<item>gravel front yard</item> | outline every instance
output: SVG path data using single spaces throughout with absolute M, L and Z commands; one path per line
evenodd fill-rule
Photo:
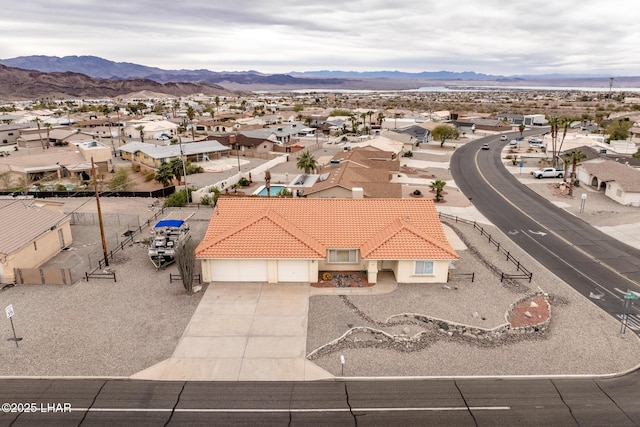
M 101 253 L 99 228 L 95 225 L 73 225 L 72 230 L 74 238 L 73 250 L 62 253 L 44 266 L 72 267 L 75 284 L 68 286 L 40 285 L 18 286 L 0 291 L 0 305 L 13 304 L 15 311 L 14 322 L 17 334 L 22 339 L 17 349 L 14 342 L 5 340 L 12 335 L 9 320 L 4 321 L 0 343 L 0 376 L 128 376 L 170 357 L 201 298 L 202 293 L 191 296 L 186 295 L 180 282 L 169 283 L 169 273 L 177 274 L 177 267 L 173 265 L 164 270 L 156 271 L 147 256 L 147 249 L 141 244 L 126 247 L 111 260 L 110 268 L 116 272 L 117 281 L 92 279 L 88 282 L 80 280 L 90 257 L 95 265 Z M 200 209 L 189 221 L 193 238 L 199 241 L 204 234 L 211 213 L 211 209 Z M 120 236 L 127 227 L 126 221 L 107 221 L 106 230 L 110 249 L 114 247 L 116 235 Z M 112 200 L 104 203 L 126 204 L 125 200 Z M 149 236 L 148 228 L 143 231 L 141 238 Z
M 475 272 L 475 280 L 472 284 L 468 278 L 458 278 L 445 285 L 399 285 L 395 291 L 385 295 L 333 296 L 313 296 L 310 301 L 307 354 L 339 337 L 352 327 L 367 326 L 393 334 L 408 337 L 424 332 L 419 343 L 390 346 L 368 333 L 355 334 L 335 351 L 317 358 L 312 361 L 335 375 L 341 374 L 340 354 L 346 356 L 345 376 L 396 376 L 564 374 L 603 374 L 617 372 L 631 368 L 639 363 L 640 340 L 632 333 L 620 334 L 620 324 L 516 247 L 507 248 L 533 275 L 533 281 L 521 280 L 501 283 L 498 271 L 516 274 L 514 265 L 506 261 L 506 257 L 469 225 L 450 224 L 467 245 L 468 249 L 459 251 L 460 260 L 456 262 L 456 272 L 463 273 Z M 548 331 L 527 335 L 509 335 L 504 339 L 492 341 L 448 335 L 434 327 L 415 324 L 384 326 L 384 322 L 391 316 L 406 313 L 418 313 L 454 322 L 486 328 L 493 328 L 506 322 L 505 314 L 511 304 L 523 295 L 537 291 L 548 292 L 551 305 L 551 321 Z M 485 226 L 486 230 L 502 244 L 509 244 L 508 239 L 492 226 Z

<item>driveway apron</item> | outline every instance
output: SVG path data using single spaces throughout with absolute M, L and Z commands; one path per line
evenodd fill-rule
M 133 375 L 134 379 L 215 381 L 297 381 L 327 379 L 333 376 L 305 359 L 310 287 L 308 283 L 211 283 L 208 288 L 182 336 L 171 358 Z

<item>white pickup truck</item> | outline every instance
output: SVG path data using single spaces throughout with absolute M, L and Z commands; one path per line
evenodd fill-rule
M 563 172 L 562 170 L 558 170 L 554 168 L 548 167 L 550 168 L 544 168 L 537 170 L 532 171 L 531 173 L 534 177 L 539 179 L 544 178 L 559 178 L 563 177 Z

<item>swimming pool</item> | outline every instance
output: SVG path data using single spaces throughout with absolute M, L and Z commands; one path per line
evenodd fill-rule
M 281 190 L 286 188 L 286 186 L 280 185 L 271 185 L 270 190 L 270 194 L 272 197 L 276 195 Z M 265 186 L 263 185 L 257 190 L 252 194 L 259 196 L 266 197 L 267 195 L 267 191 Z

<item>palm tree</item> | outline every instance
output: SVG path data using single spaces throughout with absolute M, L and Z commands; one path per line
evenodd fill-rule
M 561 125 L 563 129 L 562 137 L 560 143 L 558 147 L 558 152 L 562 152 L 562 146 L 566 136 L 568 129 L 573 121 L 573 118 L 569 117 L 561 117 L 559 125 Z
M 159 182 L 164 186 L 162 187 L 168 187 L 171 183 L 174 177 L 173 171 L 171 166 L 169 163 L 165 163 L 160 166 L 154 178 L 154 179 Z
M 550 127 L 550 131 L 552 146 L 552 157 L 551 162 L 554 168 L 557 164 L 556 154 L 557 150 L 557 146 L 558 128 L 560 123 L 560 119 L 556 116 L 552 116 L 548 118 L 548 122 Z
M 266 170 L 265 173 L 265 187 L 267 191 L 267 196 L 269 199 L 270 195 L 270 191 L 271 185 L 270 187 L 271 175 L 270 170 Z
M 523 137 L 523 133 L 526 128 L 526 126 L 522 123 L 521 123 L 518 128 L 519 132 L 520 132 L 520 136 Z
M 47 137 L 46 144 L 46 148 L 50 148 L 50 130 L 52 126 L 51 123 L 47 123 L 44 123 L 44 125 L 46 129 Z
M 173 118 L 176 118 L 177 116 L 177 111 L 180 106 L 180 104 L 179 100 L 175 100 L 173 104 L 172 103 L 172 108 Z
M 378 125 L 382 126 L 382 124 L 385 118 L 384 114 L 381 112 L 379 112 L 377 118 Z
M 443 190 L 446 185 L 446 182 L 438 179 L 438 180 L 434 181 L 430 184 L 430 188 L 434 191 L 436 192 L 435 200 L 436 202 L 440 202 L 444 200 L 444 196 L 442 194 Z
M 352 115 L 349 118 L 350 122 L 351 120 L 352 129 L 352 133 L 356 134 L 357 132 L 358 124 L 358 120 L 356 116 Z
M 42 121 L 39 117 L 36 117 L 35 120 L 38 130 L 38 133 L 43 151 L 45 148 L 44 140 L 43 140 L 41 132 L 41 125 L 40 125 Z
M 182 158 L 175 158 L 169 162 L 170 168 L 173 174 L 176 178 L 178 182 L 179 185 L 180 183 L 182 178 L 184 167 L 183 162 Z
M 141 125 L 135 128 L 139 133 L 141 141 L 142 142 L 144 143 L 144 127 L 145 126 Z
M 191 125 L 193 142 L 194 140 L 195 142 L 195 128 L 193 124 L 193 119 L 195 118 L 195 114 L 196 114 L 195 110 L 192 106 L 188 106 L 186 114 L 187 116 Z
M 113 108 L 113 111 L 116 112 L 118 121 L 118 135 L 121 136 L 124 130 L 123 129 L 121 125 L 120 118 L 120 107 L 119 105 L 115 105 Z
M 310 174 L 313 171 L 317 170 L 318 166 L 317 160 L 315 158 L 307 149 L 298 158 L 296 165 L 298 169 L 303 170 L 306 174 Z
M 372 127 L 372 117 L 374 113 L 374 112 L 370 110 L 366 113 L 369 118 L 369 134 Z
M 575 184 L 576 178 L 576 172 L 577 164 L 585 160 L 587 156 L 579 150 L 574 149 L 566 154 L 570 159 L 572 167 L 569 189 L 569 195 L 572 196 L 573 194 L 573 188 Z

